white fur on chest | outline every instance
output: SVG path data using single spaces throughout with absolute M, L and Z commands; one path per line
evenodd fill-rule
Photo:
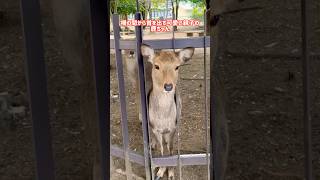
M 149 103 L 149 118 L 154 130 L 164 132 L 169 130 L 170 131 L 174 130 L 176 125 L 176 116 L 177 114 L 176 105 L 173 92 L 169 92 L 171 93 L 162 93 L 155 95 L 151 94 L 150 96 Z

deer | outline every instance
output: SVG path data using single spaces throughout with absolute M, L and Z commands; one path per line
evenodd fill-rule
M 135 96 L 134 100 L 136 105 L 136 109 L 138 110 L 137 116 L 138 118 L 140 123 L 142 123 L 142 115 L 140 109 L 141 106 L 140 97 L 139 81 L 138 74 L 138 63 L 136 58 L 136 54 L 134 50 L 123 50 L 122 52 L 124 56 L 124 66 L 126 70 L 127 76 L 128 79 L 131 84 L 135 90 L 134 89 Z M 152 80 L 151 76 L 152 64 L 147 61 L 144 61 L 145 79 L 145 86 L 146 92 L 149 92 L 152 86 Z
M 164 154 L 164 142 L 166 145 L 169 156 L 174 154 L 173 146 L 174 137 L 177 126 L 178 119 L 181 113 L 181 101 L 178 90 L 177 83 L 178 83 L 179 67 L 191 59 L 194 53 L 194 47 L 188 47 L 184 48 L 178 52 L 166 51 L 155 52 L 150 46 L 143 44 L 141 47 L 141 53 L 151 65 L 148 69 L 146 75 L 150 82 L 150 75 L 151 77 L 151 87 L 148 92 L 148 107 L 149 123 L 153 136 L 151 136 L 151 146 L 154 150 L 157 144 L 162 157 Z M 162 178 L 167 169 L 166 167 L 160 167 L 156 174 L 157 177 Z M 169 179 L 174 179 L 174 168 L 168 168 L 168 175 Z
M 63 0 L 42 0 L 41 2 L 44 8 L 54 19 L 54 23 L 62 53 L 67 63 L 73 72 L 73 79 L 80 84 L 80 101 L 79 105 L 81 110 L 80 119 L 84 125 L 84 140 L 85 144 L 91 144 L 91 146 L 85 150 L 86 155 L 84 157 L 87 162 L 83 175 L 84 179 L 94 180 L 98 180 L 102 179 L 100 169 L 100 164 L 101 164 L 99 155 L 100 153 L 97 131 L 98 126 L 96 120 L 96 112 L 95 105 L 93 76 L 91 59 L 90 28 L 90 19 L 89 15 L 90 9 L 90 4 L 88 0 L 71 0 L 67 1 Z M 230 5 L 242 0 L 219 0 L 211 1 L 207 0 L 207 5 L 211 5 L 206 9 L 210 9 L 212 15 L 210 19 L 213 19 L 214 15 L 218 15 L 224 13 Z M 226 124 L 225 116 L 221 119 L 221 124 Z M 223 107 L 217 109 L 224 116 L 223 108 Z M 138 83 L 137 79 L 132 78 L 133 83 Z M 226 163 L 227 158 L 223 158 L 221 161 Z M 221 142 L 225 143 L 225 139 L 221 138 Z M 225 172 L 226 165 L 222 167 Z M 152 77 L 147 75 L 146 78 L 150 78 Z M 149 70 L 154 71 L 151 67 Z M 215 91 L 221 93 L 220 90 Z M 225 154 L 227 154 L 227 150 L 225 150 Z M 155 56 L 159 56 L 156 53 Z M 131 70 L 133 73 L 135 70 Z M 222 176 L 220 179 L 224 179 Z

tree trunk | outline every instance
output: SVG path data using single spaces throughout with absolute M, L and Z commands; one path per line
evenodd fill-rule
M 205 22 L 206 22 L 205 26 L 206 30 L 205 34 L 207 35 L 205 36 L 209 36 L 210 34 L 210 8 L 206 10 L 205 18 L 206 18 Z
M 168 0 L 166 0 L 166 14 L 165 19 L 169 18 L 168 17 L 168 7 L 169 9 L 168 4 Z
M 128 15 L 126 14 L 125 13 L 124 18 L 127 22 L 128 18 Z M 125 31 L 129 31 L 129 27 L 127 26 L 125 26 Z
M 172 7 L 172 20 L 176 19 L 175 18 L 175 11 L 174 4 L 173 0 L 171 1 Z
M 110 10 L 113 15 L 116 11 L 116 7 L 117 9 L 116 4 L 116 2 L 115 1 L 111 1 L 110 4 Z
M 177 0 L 176 3 L 176 7 L 175 11 L 176 9 L 176 15 L 175 13 L 176 17 L 176 20 L 178 20 L 178 15 L 179 5 L 179 1 Z
M 176 17 L 175 12 L 175 8 L 173 0 L 171 1 L 172 5 L 172 20 L 177 20 Z M 173 26 L 173 31 L 177 31 L 177 26 Z
M 209 36 L 210 34 L 210 0 L 206 0 L 205 2 L 206 8 L 205 20 L 206 24 L 205 23 L 206 33 L 205 31 L 206 36 Z

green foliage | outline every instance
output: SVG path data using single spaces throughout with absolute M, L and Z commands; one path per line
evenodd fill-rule
M 181 1 L 190 2 L 194 4 L 194 9 L 192 11 L 192 18 L 196 19 L 203 20 L 204 16 L 204 12 L 206 8 L 205 3 L 207 2 L 204 0 L 183 0 Z
M 136 11 L 136 1 L 134 0 L 115 0 L 111 1 L 111 11 L 113 11 L 113 13 L 116 13 L 120 15 L 125 15 L 125 16 L 130 14 L 134 14 Z
M 205 7 L 195 7 L 192 11 L 192 18 L 194 19 L 203 20 L 204 16 Z
M 111 6 L 111 13 L 116 13 L 120 15 L 125 16 L 132 14 L 134 14 L 136 11 L 136 0 L 113 0 L 110 2 Z M 151 0 L 152 5 L 151 9 L 157 9 L 164 6 L 166 1 L 167 0 Z M 149 11 L 149 5 L 147 0 L 139 0 L 140 10 L 141 12 L 145 12 Z
M 166 0 L 151 0 L 152 5 L 151 9 L 156 10 L 163 8 L 165 8 L 165 6 Z
M 180 0 L 186 2 L 190 2 L 198 6 L 205 6 L 206 2 L 205 0 Z

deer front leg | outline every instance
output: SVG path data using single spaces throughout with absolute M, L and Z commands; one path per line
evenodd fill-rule
M 150 136 L 151 140 L 150 145 L 153 150 L 156 148 L 157 141 L 155 137 L 151 134 L 151 138 Z
M 154 132 L 155 136 L 158 141 L 160 146 L 160 151 L 162 157 L 164 154 L 163 139 L 163 134 L 159 132 L 155 131 Z M 160 167 L 156 174 L 156 179 L 160 179 L 163 178 L 164 174 L 166 170 L 166 167 Z
M 165 141 L 167 145 L 167 149 L 169 153 L 170 156 L 174 155 L 173 147 L 173 143 L 174 139 L 175 129 L 174 131 L 167 134 L 165 134 Z M 169 169 L 168 167 L 168 179 L 170 180 L 174 180 L 174 167 L 170 167 Z
M 132 76 L 130 79 L 132 84 L 134 85 L 135 99 L 136 107 L 136 111 L 138 111 L 138 118 L 140 123 L 142 123 L 141 105 L 140 93 L 139 82 L 138 77 L 135 77 L 133 80 Z M 133 75 L 129 73 L 129 76 L 131 76 Z M 137 76 L 137 75 L 138 74 L 134 75 Z

